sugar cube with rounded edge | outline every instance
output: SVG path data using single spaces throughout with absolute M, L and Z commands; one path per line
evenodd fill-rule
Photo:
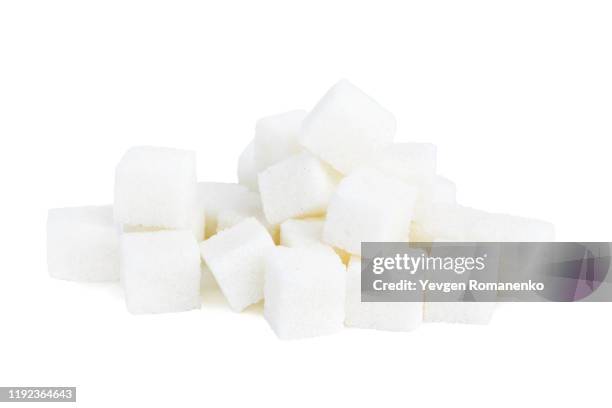
M 132 148 L 128 150 L 116 167 L 115 179 L 114 215 L 116 223 L 137 226 L 156 227 L 174 229 L 187 229 L 192 228 L 195 208 L 197 203 L 196 192 L 196 166 L 195 153 L 190 151 L 167 148 L 145 146 Z
M 323 218 L 307 218 L 303 219 L 291 219 L 287 220 L 280 225 L 280 244 L 287 247 L 296 247 L 305 246 L 317 243 L 321 243 L 324 220 Z
M 323 97 L 306 117 L 303 122 L 299 140 L 303 146 L 343 174 L 347 174 L 359 167 L 392 142 L 395 134 L 396 124 L 394 116 L 362 91 L 346 80 L 342 80 L 333 86 Z
M 264 316 L 280 339 L 296 339 L 330 334 L 342 329 L 344 318 L 344 305 L 346 293 L 346 269 L 335 252 L 324 244 L 297 248 L 276 247 L 265 256 L 265 292 Z
M 329 205 L 323 231 L 323 241 L 328 244 L 345 250 L 351 254 L 360 255 L 362 242 L 401 242 L 409 240 L 410 228 L 412 214 L 417 197 L 418 189 L 407 185 L 398 179 L 388 176 L 375 169 L 361 169 L 344 178 L 333 195 Z
M 239 312 L 243 310 L 250 305 L 258 302 L 263 298 L 264 270 L 263 258 L 266 252 L 275 246 L 269 232 L 253 217 L 246 219 L 235 225 L 218 233 L 200 244 L 200 251 L 203 258 L 214 277 L 232 309 Z
M 323 214 L 335 189 L 340 177 L 333 169 L 309 153 L 305 152 L 290 157 L 270 167 L 258 174 L 259 186 L 264 213 L 268 221 L 272 224 L 278 224 L 290 218 L 312 216 Z

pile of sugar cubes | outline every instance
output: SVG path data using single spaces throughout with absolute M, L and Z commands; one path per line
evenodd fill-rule
M 484 212 L 456 204 L 454 183 L 436 173 L 436 146 L 425 143 L 393 143 L 396 125 L 394 116 L 346 79 L 333 86 L 310 112 L 297 110 L 262 118 L 256 124 L 254 138 L 238 158 L 238 183 L 197 182 L 195 152 L 159 147 L 134 147 L 127 151 L 116 168 L 114 205 L 50 209 L 48 214 L 47 237 L 49 274 L 56 279 L 88 282 L 121 281 L 128 310 L 135 314 L 187 311 L 201 307 L 201 281 L 213 277 L 232 310 L 237 312 L 264 300 L 264 317 L 278 337 L 288 339 L 325 335 L 349 327 L 399 331 L 412 330 L 424 321 L 487 323 L 496 304 L 447 302 L 365 303 L 360 298 L 361 242 L 510 241 L 553 241 L 555 229 L 547 222 Z

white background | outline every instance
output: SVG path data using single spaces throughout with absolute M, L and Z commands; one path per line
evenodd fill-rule
M 3 0 L 0 4 L 0 117 L 3 239 L 0 296 L 0 385 L 77 385 L 79 406 L 416 406 L 610 406 L 612 311 L 611 304 L 542 304 L 502 305 L 490 326 L 427 325 L 409 334 L 347 329 L 337 335 L 296 342 L 278 341 L 256 307 L 236 315 L 220 299 L 206 299 L 201 311 L 157 316 L 130 316 L 125 309 L 120 289 L 113 285 L 83 285 L 51 280 L 46 273 L 45 224 L 48 207 L 111 203 L 114 166 L 128 146 L 143 144 L 196 149 L 201 181 L 235 181 L 237 156 L 252 136 L 257 117 L 297 108 L 310 108 L 333 82 L 347 77 L 397 115 L 397 141 L 431 141 L 439 146 L 439 171 L 457 182 L 460 203 L 484 209 L 545 219 L 555 223 L 559 240 L 612 240 L 610 161 L 612 126 L 612 10 L 609 1 L 338 1 L 49 1 Z

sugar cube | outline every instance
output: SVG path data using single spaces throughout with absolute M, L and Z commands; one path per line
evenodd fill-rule
M 187 229 L 192 227 L 194 210 L 196 203 L 196 164 L 194 152 L 175 149 L 154 147 L 134 147 L 125 154 L 116 168 L 115 179 L 115 195 L 114 214 L 116 222 L 120 224 L 138 225 L 168 228 Z
M 330 198 L 339 180 L 339 175 L 328 166 L 312 155 L 305 152 L 290 157 L 268 168 L 258 175 L 259 189 L 266 219 L 274 225 L 290 218 L 320 215 L 325 212 Z
M 308 218 L 306 219 L 293 219 L 287 220 L 280 225 L 280 244 L 287 247 L 298 247 L 321 243 L 324 220 L 323 218 Z
M 125 293 L 128 310 L 135 314 L 176 312 L 200 308 L 200 281 L 201 277 L 199 248 L 191 230 L 169 230 L 167 231 L 125 233 L 120 236 L 120 260 L 121 280 Z
M 303 120 L 307 112 L 303 110 L 295 110 L 262 118 L 257 121 L 256 125 L 254 143 L 254 159 L 257 172 L 261 172 L 270 166 L 279 162 L 290 156 L 300 152 L 302 149 L 298 142 L 298 138 Z
M 264 316 L 280 339 L 295 339 L 329 334 L 339 330 L 343 327 L 346 284 L 346 269 L 332 249 L 323 245 L 295 248 L 277 247 L 269 252 L 265 259 L 265 292 Z
M 221 290 L 233 310 L 241 311 L 251 304 L 259 302 L 263 297 L 264 273 L 263 257 L 266 252 L 274 247 L 274 242 L 266 229 L 254 218 L 247 218 L 239 223 L 218 233 L 200 244 L 201 255 L 214 276 Z
M 412 330 L 419 326 L 423 318 L 423 302 L 361 302 L 361 258 L 354 256 L 350 259 L 347 271 L 346 317 L 345 324 L 350 327 L 395 331 L 407 331 Z
M 396 128 L 396 124 L 394 116 L 362 91 L 346 80 L 342 80 L 332 87 L 305 118 L 303 122 L 299 140 L 304 147 L 328 163 L 341 173 L 347 174 L 358 167 L 386 146 L 392 143 Z
M 112 206 L 92 206 L 49 209 L 47 223 L 47 260 L 49 273 L 53 278 L 65 280 L 89 282 L 115 281 L 119 279 L 118 244 L 117 229 L 113 221 L 113 213 Z
M 395 242 L 408 241 L 413 210 L 417 196 L 417 189 L 407 185 L 398 179 L 386 175 L 374 169 L 361 169 L 344 178 L 339 185 L 330 202 L 323 231 L 323 239 L 327 244 L 343 249 L 352 254 L 360 255 L 361 251 L 361 242 Z

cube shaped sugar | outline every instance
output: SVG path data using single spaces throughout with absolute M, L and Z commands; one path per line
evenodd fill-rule
M 359 257 L 353 256 L 349 263 L 347 273 L 347 286 L 346 305 L 345 309 L 346 317 L 345 322 L 346 326 L 368 329 L 373 329 L 393 331 L 406 331 L 413 330 L 421 324 L 423 317 L 423 302 L 361 302 L 361 261 Z
M 255 206 L 259 200 L 259 194 L 250 191 L 245 185 L 233 183 L 201 182 L 197 184 L 197 192 L 198 198 L 205 212 L 206 216 L 205 236 L 208 238 L 217 232 L 217 220 L 219 212 L 223 210 L 239 210 Z
M 300 137 L 300 143 L 307 149 L 328 163 L 341 173 L 346 174 L 359 167 L 393 141 L 396 128 L 395 117 L 371 98 L 348 81 L 344 80 L 339 82 L 330 89 L 303 121 Z
M 200 308 L 200 283 L 201 275 L 199 247 L 191 231 L 187 230 L 169 230 L 167 231 L 123 233 L 120 238 L 120 258 L 121 280 L 125 293 L 128 310 L 135 314 L 177 312 Z
M 258 188 L 257 183 L 257 169 L 255 165 L 254 146 L 254 141 L 251 141 L 240 155 L 238 163 L 238 178 L 239 184 L 246 186 L 250 191 L 257 191 Z
M 259 302 L 263 298 L 264 270 L 263 258 L 266 252 L 275 247 L 269 232 L 254 218 L 247 218 L 239 223 L 218 233 L 200 244 L 201 255 L 214 276 L 221 290 L 233 310 L 241 311 L 251 304 Z
M 279 114 L 262 118 L 257 121 L 255 132 L 254 145 L 254 159 L 257 172 L 261 172 L 270 166 L 279 162 L 290 156 L 298 153 L 303 149 L 298 142 L 298 138 L 303 120 L 308 112 L 301 110 L 295 110 Z
M 86 207 L 58 208 L 49 210 L 47 222 L 47 262 L 50 276 L 57 279 L 87 282 L 115 281 L 119 279 L 119 262 L 118 251 L 119 247 L 117 229 L 113 221 L 113 213 L 112 206 L 90 206 Z
M 192 228 L 194 209 L 196 205 L 196 164 L 194 152 L 175 149 L 152 147 L 134 147 L 125 154 L 116 168 L 115 179 L 115 196 L 114 213 L 116 222 L 120 224 L 138 225 L 167 228 L 185 229 Z
M 277 247 L 265 257 L 265 292 L 264 315 L 274 332 L 282 339 L 295 339 L 330 334 L 343 328 L 346 284 L 346 269 L 332 249 L 323 245 L 295 248 Z
M 304 219 L 291 219 L 282 223 L 280 227 L 280 244 L 287 247 L 301 247 L 314 244 L 318 244 L 322 242 L 322 234 L 324 222 L 324 218 L 308 218 Z
M 352 254 L 360 255 L 361 251 L 361 242 L 398 242 L 408 241 L 413 210 L 417 196 L 418 189 L 407 185 L 398 179 L 386 175 L 374 169 L 361 169 L 343 179 L 330 201 L 323 231 L 323 239 L 327 244 L 343 249 Z
M 280 223 L 290 218 L 320 215 L 325 213 L 329 200 L 335 189 L 340 177 L 333 169 L 309 153 L 304 152 L 290 157 L 268 168 L 258 175 L 259 189 L 266 219 L 272 224 Z

